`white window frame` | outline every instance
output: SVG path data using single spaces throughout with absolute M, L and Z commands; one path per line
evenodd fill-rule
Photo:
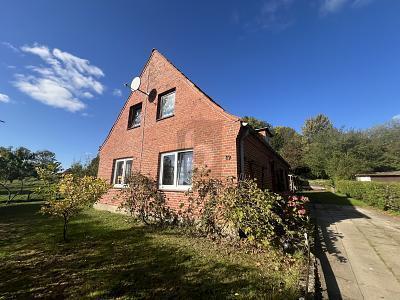
M 158 119 L 161 120 L 169 117 L 174 116 L 175 112 L 176 93 L 176 90 L 172 90 L 172 91 L 166 93 L 161 96 L 160 95 L 159 106 L 160 104 L 159 110 L 159 114 Z M 172 94 L 174 94 L 174 105 L 173 112 L 164 116 L 161 116 L 162 108 L 162 101 L 163 97 L 166 97 Z
M 119 162 L 123 161 L 122 176 L 122 180 L 120 181 L 124 182 L 125 180 L 125 179 L 126 161 L 132 161 L 132 164 L 131 169 L 133 166 L 133 158 L 131 157 L 129 158 L 117 159 L 114 161 L 114 165 L 113 182 L 113 186 L 116 188 L 123 188 L 128 186 L 127 184 L 121 183 L 122 184 L 115 183 L 116 179 L 117 167 L 118 162 Z
M 174 151 L 170 152 L 162 153 L 160 159 L 160 163 L 159 184 L 159 188 L 160 190 L 179 191 L 185 191 L 189 190 L 192 186 L 193 185 L 179 185 L 177 184 L 178 180 L 177 181 L 178 154 L 181 153 L 191 152 L 192 154 L 192 167 L 193 165 L 194 153 L 193 149 L 187 149 L 189 150 Z M 163 174 L 163 160 L 164 156 L 167 156 L 172 154 L 176 155 L 175 156 L 174 169 L 174 184 L 172 185 L 164 185 L 162 184 Z

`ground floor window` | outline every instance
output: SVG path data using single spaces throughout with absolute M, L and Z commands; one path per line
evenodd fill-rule
M 126 185 L 132 170 L 132 158 L 125 158 L 123 159 L 119 159 L 115 160 L 114 164 L 114 168 L 113 181 L 114 187 L 122 187 Z
M 160 189 L 182 190 L 186 190 L 191 187 L 192 182 L 193 164 L 193 150 L 185 150 L 183 151 L 178 151 L 166 153 L 161 154 L 160 168 L 159 185 Z

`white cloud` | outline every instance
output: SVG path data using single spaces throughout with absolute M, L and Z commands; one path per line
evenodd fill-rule
M 8 48 L 17 53 L 20 52 L 18 48 L 14 46 L 10 43 L 8 42 L 2 42 L 2 45 Z
M 290 26 L 293 22 L 288 13 L 290 9 L 294 3 L 294 0 L 271 0 L 267 1 L 264 1 L 260 9 L 258 14 L 255 18 L 254 24 L 247 24 L 248 27 L 254 27 L 260 28 L 266 30 L 276 31 L 280 31 L 285 29 Z
M 393 116 L 393 118 L 392 119 L 396 121 L 400 121 L 400 114 Z
M 17 74 L 17 79 L 14 84 L 19 90 L 25 93 L 34 99 L 39 101 L 47 105 L 59 108 L 63 108 L 69 111 L 73 112 L 81 110 L 87 106 L 83 102 L 78 99 L 66 88 L 62 86 L 55 80 L 47 78 L 39 78 L 32 76 L 28 76 Z
M 120 97 L 122 96 L 122 91 L 119 89 L 114 89 L 112 94 L 115 96 Z
M 38 56 L 44 61 L 45 65 L 35 66 L 31 65 L 25 66 L 29 70 L 29 74 L 16 74 L 14 85 L 21 91 L 38 101 L 51 106 L 65 109 L 72 112 L 83 110 L 86 106 L 82 99 L 94 98 L 94 94 L 101 95 L 104 90 L 104 86 L 98 79 L 104 76 L 103 71 L 96 66 L 90 64 L 88 60 L 80 58 L 69 53 L 56 48 L 51 50 L 45 45 L 34 44 L 33 46 L 26 45 L 21 47 L 21 51 Z
M 355 7 L 361 7 L 366 5 L 372 2 L 374 0 L 322 0 L 321 3 L 320 9 L 322 14 L 334 13 L 339 11 L 345 7 L 346 6 Z
M 9 103 L 10 101 L 10 99 L 8 95 L 0 93 L 0 102 L 5 103 Z

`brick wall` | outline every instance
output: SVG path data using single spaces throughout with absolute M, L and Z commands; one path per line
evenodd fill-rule
M 284 191 L 288 190 L 288 181 L 287 177 L 289 169 L 288 165 L 283 162 L 280 158 L 261 141 L 259 136 L 264 137 L 260 134 L 254 134 L 249 133 L 244 139 L 244 172 L 246 177 L 253 178 L 255 179 L 260 187 L 275 191 Z M 279 178 L 279 172 L 282 172 L 282 178 Z
M 175 111 L 173 117 L 157 121 L 157 96 L 151 103 L 146 96 L 137 91 L 132 93 L 100 150 L 100 159 L 98 176 L 111 182 L 114 160 L 120 158 L 133 157 L 133 168 L 158 180 L 160 153 L 185 149 L 193 149 L 193 160 L 194 166 L 207 165 L 212 171 L 211 175 L 216 177 L 231 176 L 237 176 L 237 155 L 236 140 L 240 127 L 239 118 L 229 114 L 213 102 L 196 87 L 157 51 L 153 52 L 141 75 L 141 90 L 159 94 L 171 89 L 176 88 L 175 101 Z M 142 102 L 142 113 L 141 126 L 136 128 L 127 130 L 128 117 L 130 106 Z M 165 192 L 170 206 L 176 208 L 185 197 L 183 192 Z M 116 204 L 116 200 L 111 200 L 115 193 L 112 189 L 100 202 Z
M 133 169 L 158 180 L 160 161 L 160 153 L 186 149 L 193 149 L 193 165 L 200 167 L 206 165 L 211 169 L 211 176 L 219 178 L 230 176 L 238 177 L 240 165 L 240 149 L 238 137 L 241 127 L 239 118 L 226 112 L 203 93 L 166 59 L 158 51 L 154 50 L 151 55 L 141 74 L 141 84 L 140 89 L 155 96 L 149 98 L 145 95 L 137 91 L 131 94 L 101 148 L 98 176 L 105 179 L 111 183 L 113 172 L 113 167 L 115 159 L 133 157 Z M 247 176 L 256 178 L 261 187 L 277 190 L 276 172 L 281 169 L 287 173 L 288 167 L 263 145 L 255 135 L 249 135 L 245 140 L 244 146 L 245 154 L 245 172 Z M 171 89 L 175 89 L 175 105 L 174 116 L 161 120 L 157 120 L 157 111 L 158 95 Z M 142 111 L 141 126 L 133 129 L 127 129 L 128 121 L 129 107 L 142 102 Z M 174 209 L 178 209 L 179 203 L 187 198 L 182 191 L 165 191 L 168 205 Z M 117 197 L 118 189 L 113 189 L 100 200 L 102 204 L 118 205 L 120 201 Z M 275 170 L 272 175 L 271 163 Z

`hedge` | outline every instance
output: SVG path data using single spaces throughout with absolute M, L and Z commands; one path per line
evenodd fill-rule
M 400 211 L 400 183 L 367 182 L 354 181 L 346 180 L 341 180 L 335 182 L 336 191 L 340 193 L 345 194 L 350 197 L 361 200 L 370 205 L 380 208 L 384 210 L 391 210 Z

